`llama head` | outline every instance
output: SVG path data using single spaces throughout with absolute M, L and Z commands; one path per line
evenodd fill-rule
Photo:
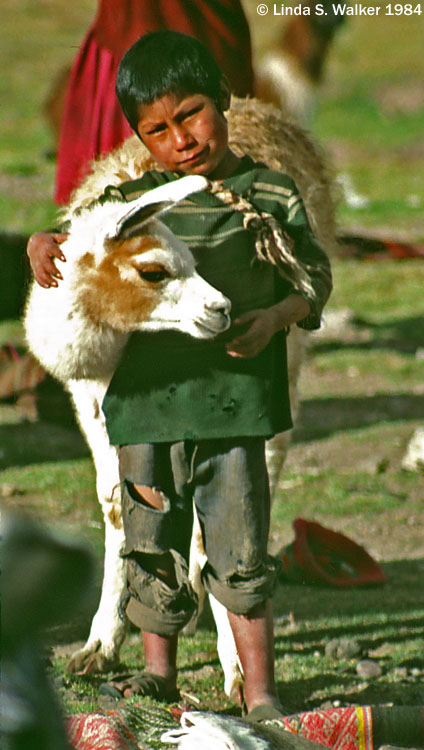
M 125 333 L 138 330 L 156 331 L 167 329 L 175 329 L 198 338 L 209 338 L 229 328 L 230 301 L 197 274 L 193 257 L 187 246 L 176 238 L 157 218 L 192 192 L 206 188 L 209 182 L 201 176 L 189 176 L 150 191 L 131 203 L 117 203 L 112 201 L 95 207 L 84 223 L 84 213 L 76 221 L 75 233 L 88 250 L 77 259 L 77 306 L 87 318 L 98 325 L 107 325 L 116 330 Z M 92 234 L 94 225 L 97 229 L 92 246 L 83 227 L 87 223 Z

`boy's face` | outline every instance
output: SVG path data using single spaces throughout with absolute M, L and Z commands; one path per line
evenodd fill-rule
M 148 105 L 142 105 L 139 110 L 138 134 L 155 159 L 161 167 L 179 173 L 180 175 L 197 174 L 219 179 L 226 176 L 232 168 L 234 156 L 228 147 L 227 123 L 225 117 L 217 108 L 213 100 L 203 94 L 182 95 L 171 93 L 163 96 Z

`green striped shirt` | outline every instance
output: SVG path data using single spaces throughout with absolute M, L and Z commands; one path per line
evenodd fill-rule
M 174 331 L 132 335 L 110 385 L 103 404 L 110 439 L 113 444 L 156 442 L 257 435 L 268 436 L 292 427 L 288 393 L 285 333 L 278 333 L 261 353 L 253 358 L 232 358 L 226 352 L 224 344 L 236 334 L 230 331 L 211 340 L 200 341 Z M 243 227 L 243 215 L 224 204 L 218 197 L 207 192 L 192 195 L 161 218 L 179 238 L 187 243 L 196 258 L 198 272 L 231 300 L 233 318 L 252 309 L 269 307 L 294 291 L 270 264 L 255 262 L 255 232 Z M 222 184 L 244 196 L 260 210 L 271 214 L 294 239 L 296 256 L 310 267 L 312 285 L 315 293 L 311 315 L 300 324 L 310 329 L 319 326 L 320 315 L 331 288 L 331 277 L 327 257 L 312 235 L 302 201 L 292 180 L 286 175 L 274 172 L 246 157 L 237 172 Z M 133 200 L 147 190 L 174 179 L 176 174 L 151 170 L 140 179 L 122 184 L 117 193 L 126 200 Z M 105 195 L 116 194 L 117 188 L 110 188 Z

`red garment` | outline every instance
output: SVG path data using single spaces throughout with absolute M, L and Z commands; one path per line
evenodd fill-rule
M 249 28 L 240 0 L 117 0 L 100 0 L 97 17 L 94 24 L 94 33 L 99 45 L 108 49 L 120 56 L 144 33 L 165 29 L 172 29 L 198 38 L 209 48 L 223 71 L 230 80 L 234 93 L 243 96 L 252 93 L 253 75 L 251 64 L 251 48 Z
M 68 202 L 72 190 L 80 183 L 87 172 L 91 160 L 113 149 L 129 136 L 131 129 L 122 114 L 114 90 L 116 74 L 120 59 L 126 50 L 144 33 L 167 28 L 197 37 L 206 44 L 229 80 L 235 94 L 242 96 L 253 93 L 250 33 L 240 0 L 99 0 L 97 15 L 82 44 L 72 69 L 66 97 L 59 144 L 56 179 L 55 200 L 61 204 Z
M 91 30 L 82 44 L 74 64 L 68 86 L 58 148 L 56 175 L 55 197 L 56 203 L 63 204 L 68 202 L 72 190 L 78 186 L 86 175 L 91 161 L 100 155 L 107 153 L 125 140 L 132 131 L 121 110 L 114 91 L 116 73 L 120 58 L 104 48 L 98 46 Z

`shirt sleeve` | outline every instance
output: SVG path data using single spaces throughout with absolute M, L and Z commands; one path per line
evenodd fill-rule
M 301 294 L 308 300 L 311 310 L 309 315 L 298 323 L 299 327 L 309 330 L 320 328 L 322 311 L 330 295 L 332 288 L 332 279 L 330 262 L 328 256 L 315 237 L 310 226 L 303 201 L 293 180 L 286 175 L 268 170 L 257 175 L 257 179 L 253 182 L 249 198 L 260 210 L 270 213 L 281 225 L 282 229 L 287 232 L 294 242 L 294 253 L 297 259 L 306 267 L 313 293 L 309 295 L 305 292 L 299 292 L 293 286 L 290 292 Z

